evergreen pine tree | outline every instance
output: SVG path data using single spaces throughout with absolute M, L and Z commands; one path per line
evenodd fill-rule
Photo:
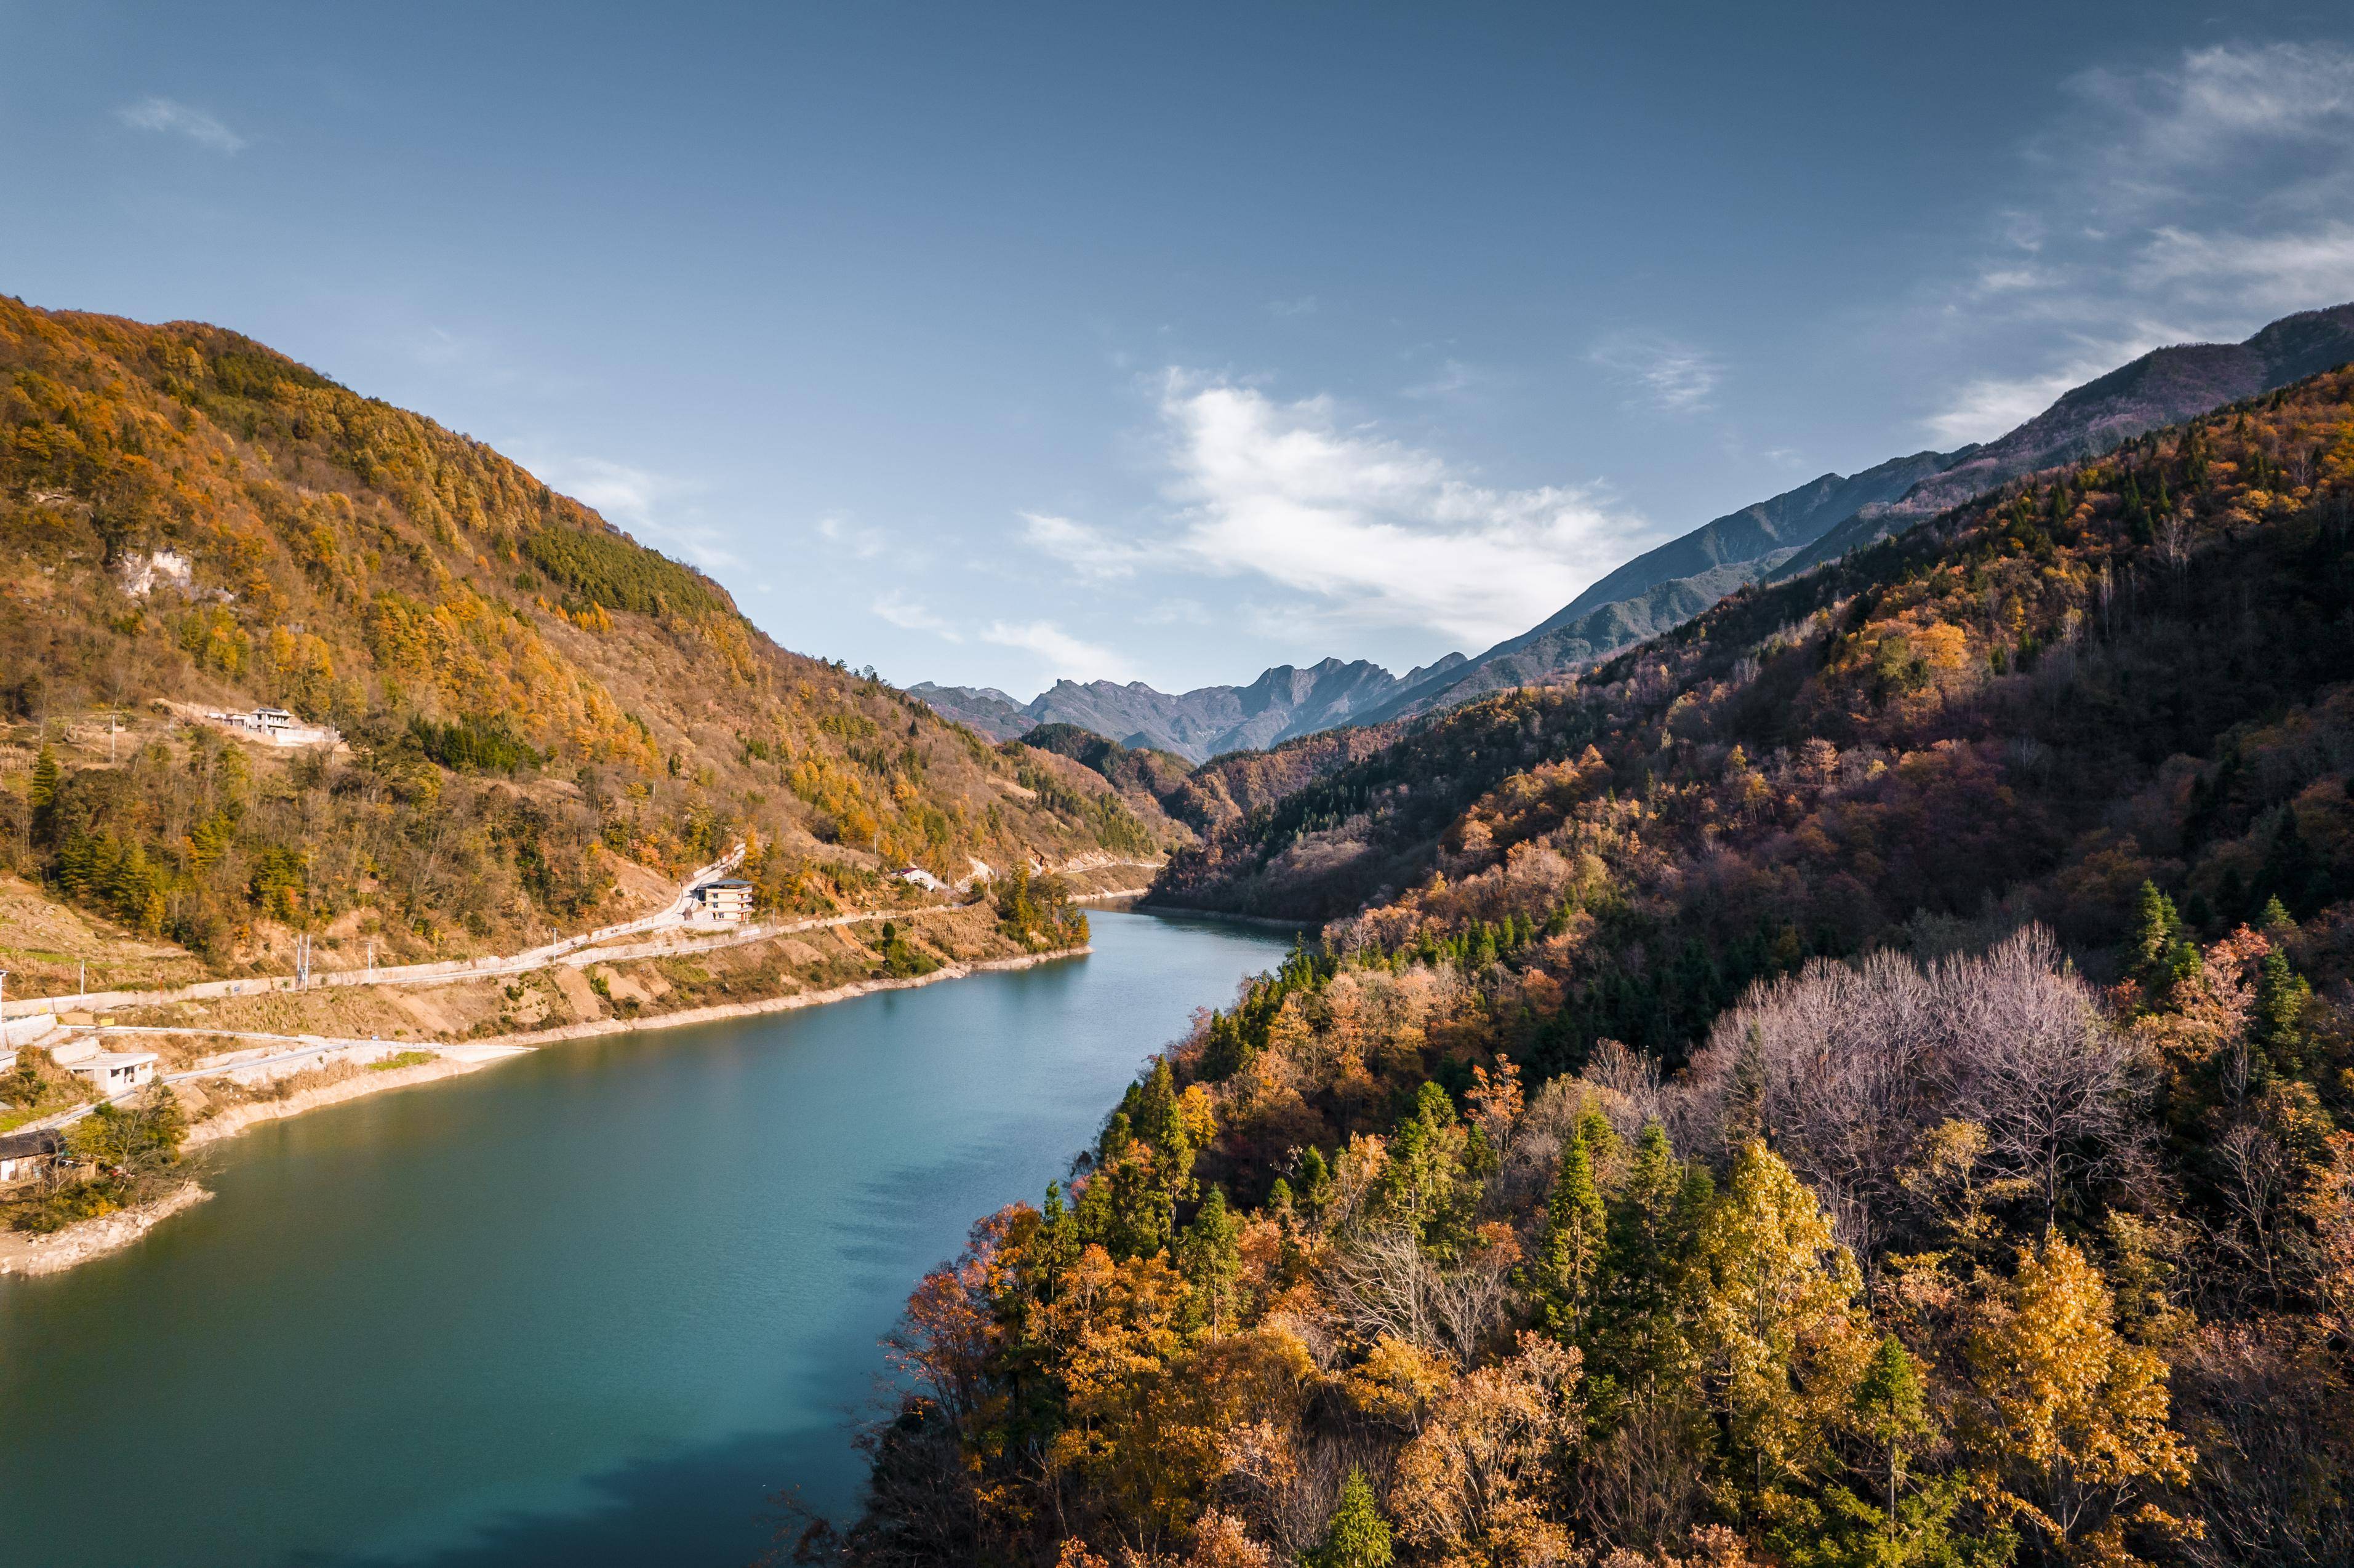
M 1882 1453 L 1883 1508 L 1889 1529 L 1893 1531 L 1899 1513 L 1899 1491 L 1903 1482 L 1907 1455 L 1934 1436 L 1918 1363 L 1893 1334 L 1883 1338 L 1856 1390 L 1855 1406 L 1864 1436 Z
M 2252 1033 L 2257 1048 L 2251 1063 L 2250 1092 L 2256 1092 L 2274 1073 L 2296 1075 L 2304 1065 L 2306 1037 L 2304 1018 L 2312 996 L 2310 984 L 2292 969 L 2285 953 L 2275 948 L 2266 954 L 2259 968 Z
M 1320 1223 L 1332 1193 L 1332 1179 L 1325 1158 L 1319 1148 L 1310 1145 L 1301 1158 L 1301 1182 L 1298 1194 L 1307 1221 L 1312 1225 Z
M 38 811 L 53 804 L 59 779 L 59 768 L 52 747 L 45 741 L 39 750 L 37 761 L 31 776 L 28 803 L 34 810 Z
M 1622 1192 L 1607 1208 L 1606 1234 L 1595 1331 L 1596 1359 L 1620 1387 L 1631 1390 L 1683 1372 L 1687 1345 L 1676 1308 L 1682 1273 L 1690 1254 L 1691 1216 L 1685 1170 L 1673 1154 L 1662 1125 L 1655 1119 L 1645 1126 Z
M 1213 1334 L 1223 1333 L 1231 1316 L 1235 1285 L 1241 1264 L 1239 1246 L 1240 1221 L 1231 1213 L 1222 1187 L 1213 1184 L 1198 1212 L 1181 1237 L 1177 1246 L 1179 1266 L 1196 1293 L 1197 1300 L 1206 1310 Z
M 1534 1278 L 1542 1319 L 1547 1330 L 1565 1342 L 1575 1342 L 1585 1330 L 1592 1306 L 1606 1239 L 1606 1217 L 1586 1139 L 1582 1127 L 1564 1150 L 1549 1204 Z
M 2166 971 L 2171 950 L 2179 935 L 2180 923 L 2172 901 L 2160 892 L 2152 881 L 2146 880 L 2139 888 L 2132 933 L 2128 942 L 2129 959 L 2134 974 L 2147 984 L 2155 983 Z
M 1391 1529 L 1380 1514 L 1372 1486 L 1361 1469 L 1351 1469 L 1321 1545 L 1308 1557 L 1309 1568 L 1389 1568 L 1394 1557 Z

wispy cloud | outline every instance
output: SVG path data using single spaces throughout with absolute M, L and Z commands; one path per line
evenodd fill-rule
M 1649 334 L 1619 334 L 1605 339 L 1591 351 L 1589 360 L 1614 375 L 1628 391 L 1633 403 L 1665 413 L 1691 413 L 1706 409 L 1723 377 L 1723 366 L 1707 353 L 1688 344 Z
M 551 486 L 579 500 L 648 544 L 709 570 L 737 569 L 745 565 L 724 531 L 699 519 L 692 499 L 703 490 L 700 483 L 602 458 L 535 454 L 525 459 L 525 466 Z
M 2330 43 L 2238 42 L 2190 50 L 2162 68 L 2088 69 L 2069 80 L 2062 110 L 2022 150 L 2031 194 L 1989 216 L 1984 249 L 1908 333 L 1984 342 L 2006 334 L 2043 346 L 2000 374 L 1971 376 L 1951 388 L 1922 423 L 1943 442 L 1988 439 L 2038 411 L 2065 387 L 2161 344 L 2240 336 L 2281 313 L 2354 300 L 2354 52 Z
M 1028 652 L 1038 657 L 1050 679 L 1068 678 L 1083 681 L 1099 679 L 1124 681 L 1130 678 L 1129 662 L 1111 650 L 1076 638 L 1050 620 L 1039 620 L 1023 622 L 992 621 L 981 632 L 982 641 Z
M 2187 51 L 2172 69 L 2119 70 L 2100 67 L 2079 74 L 2069 85 L 2078 96 L 2113 114 L 2123 133 L 2092 146 L 2094 159 L 2140 175 L 2145 185 L 2156 185 L 2179 171 L 2210 165 L 2254 145 L 2335 142 L 2354 108 L 2354 56 L 2337 45 L 2278 41 L 2261 45 L 2239 41 Z
M 880 531 L 860 524 L 846 515 L 834 514 L 821 517 L 816 524 L 816 531 L 823 540 L 860 559 L 871 559 L 882 554 L 889 546 L 888 537 Z
M 1495 488 L 1372 427 L 1344 422 L 1333 400 L 1320 396 L 1287 402 L 1232 379 L 1172 369 L 1158 386 L 1168 510 L 1152 539 L 1126 541 L 1118 560 L 1132 567 L 1151 562 L 1216 575 L 1257 577 L 1303 598 L 1289 613 L 1307 609 L 1346 625 L 1429 628 L 1481 646 L 1521 630 L 1556 609 L 1651 530 L 1584 487 Z M 1101 537 L 1082 530 L 1053 535 L 1062 547 Z
M 578 376 L 551 371 L 489 334 L 452 331 L 440 325 L 402 325 L 387 335 L 390 347 L 440 375 L 509 394 L 523 393 L 540 397 L 557 397 L 578 391 L 587 384 Z
M 951 624 L 922 605 L 908 599 L 895 588 L 877 598 L 871 606 L 873 613 L 892 625 L 907 630 L 926 632 L 951 642 L 961 642 L 962 636 Z
M 1956 447 L 2007 431 L 2045 409 L 2062 394 L 2100 371 L 2073 369 L 2011 378 L 1977 377 L 1952 390 L 1944 407 L 1923 421 L 1925 429 L 1945 447 Z
M 1118 538 L 1095 526 L 1059 515 L 1023 513 L 1025 544 L 1073 567 L 1080 577 L 1097 582 L 1132 578 L 1140 567 L 1169 560 L 1168 551 L 1149 542 Z
M 2354 225 L 2333 220 L 2302 231 L 2262 235 L 2190 231 L 2168 226 L 2157 229 L 2134 263 L 2131 275 L 2137 286 L 2152 292 L 2180 289 L 2202 305 L 2225 299 L 2271 313 L 2339 302 L 2354 295 Z
M 1433 400 L 1453 398 L 1469 389 L 1479 378 L 1471 367 L 1461 361 L 1450 358 L 1444 361 L 1435 375 L 1426 381 L 1401 388 L 1401 396 L 1418 400 Z
M 1299 317 L 1316 313 L 1320 308 L 1318 299 L 1311 294 L 1290 300 L 1280 300 L 1269 302 L 1267 308 L 1270 314 L 1279 319 Z
M 150 97 L 117 109 L 117 118 L 124 124 L 134 129 L 178 135 L 215 152 L 233 155 L 249 143 L 213 114 L 166 98 Z

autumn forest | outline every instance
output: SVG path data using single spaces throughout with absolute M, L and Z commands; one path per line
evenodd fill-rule
M 871 1432 L 872 1503 L 851 1526 L 811 1525 L 797 1550 L 865 1563 L 1642 1565 L 2332 1563 L 2354 1557 L 2354 371 L 2339 370 L 2032 476 L 1778 587 L 1744 588 L 1687 626 L 1556 683 L 1499 694 L 1316 763 L 1278 797 L 1206 826 L 1156 883 L 1156 901 L 1316 922 L 1320 934 L 1151 1062 L 1062 1184 L 977 1223 L 965 1253 L 923 1282 L 893 1343 L 909 1392 Z

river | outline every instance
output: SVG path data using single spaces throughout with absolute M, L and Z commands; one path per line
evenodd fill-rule
M 0 1280 L 0 1557 L 15 1568 L 589 1568 L 654 1563 L 736 1568 L 766 1549 L 777 1524 L 764 1499 L 788 1486 L 836 1516 L 853 1503 L 862 1469 L 847 1435 L 885 1371 L 878 1345 L 920 1273 L 953 1254 L 971 1221 L 1058 1178 L 1149 1053 L 1283 952 L 1279 933 L 1131 914 L 1097 913 L 1092 957 L 769 1017 L 567 1044 L 474 1074 L 266 1124 L 218 1147 L 200 1168 L 216 1198 L 164 1223 L 129 1250 L 51 1278 Z

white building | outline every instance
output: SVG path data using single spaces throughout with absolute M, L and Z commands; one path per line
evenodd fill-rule
M 110 1098 L 154 1082 L 156 1056 L 154 1053 L 101 1050 L 93 1038 L 86 1037 L 50 1048 L 53 1062 L 91 1085 L 101 1096 Z
M 734 878 L 724 878 L 700 885 L 694 890 L 697 916 L 702 918 L 736 923 L 749 921 L 752 912 L 752 887 L 747 880 Z
M 946 885 L 940 879 L 921 866 L 908 865 L 896 873 L 898 879 L 932 892 L 946 891 Z
M 339 733 L 331 726 L 304 725 L 288 710 L 263 706 L 249 713 L 208 712 L 204 715 L 208 722 L 249 734 L 274 747 L 295 747 L 316 746 L 333 747 L 340 741 Z

